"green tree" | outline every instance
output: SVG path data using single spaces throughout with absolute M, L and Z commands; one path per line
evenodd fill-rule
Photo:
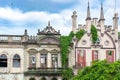
M 71 73 L 73 73 L 71 68 L 65 68 L 64 70 L 63 68 L 62 74 L 62 78 L 65 80 L 70 80 L 72 78 L 73 74 Z
M 120 61 L 117 61 L 113 63 L 110 63 L 105 60 L 103 61 L 95 61 L 91 64 L 93 65 L 88 67 L 82 68 L 84 69 L 80 71 L 78 75 L 74 77 L 74 80 L 120 80 Z

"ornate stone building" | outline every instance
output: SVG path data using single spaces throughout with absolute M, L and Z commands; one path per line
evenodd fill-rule
M 26 29 L 23 35 L 0 35 L 0 80 L 62 80 L 61 74 L 62 68 L 61 56 L 60 49 L 60 35 L 61 37 L 60 31 L 56 31 L 50 24 L 50 22 L 48 22 L 48 26 L 41 31 L 39 29 L 36 36 L 29 36 Z M 101 4 L 100 17 L 98 21 L 98 18 L 91 18 L 90 13 L 89 2 L 88 4 L 86 21 L 86 25 L 79 25 L 77 28 L 77 12 L 75 11 L 73 12 L 72 19 L 72 31 L 75 33 L 80 30 L 83 29 L 85 30 L 85 33 L 81 39 L 79 41 L 74 35 L 72 42 L 73 42 L 73 46 L 70 51 L 68 58 L 68 64 L 72 69 L 81 68 L 85 66 L 90 66 L 92 61 L 97 60 L 102 60 L 106 59 L 110 62 L 113 62 L 119 59 L 120 55 L 119 56 L 120 50 L 119 51 L 120 45 L 120 39 L 118 39 L 118 14 L 116 13 L 114 14 L 113 21 L 113 26 L 114 27 L 105 25 L 105 20 L 103 11 L 103 7 Z M 95 44 L 92 43 L 91 36 L 91 25 L 93 25 L 96 27 L 98 34 L 98 38 Z
M 86 20 L 86 24 L 84 25 L 79 24 L 77 28 L 77 12 L 75 11 L 73 12 L 72 19 L 72 31 L 75 33 L 80 30 L 83 29 L 85 30 L 85 34 L 83 36 L 80 40 L 77 40 L 77 39 L 75 36 L 72 41 L 73 43 L 73 48 L 69 54 L 69 67 L 81 68 L 82 67 L 86 66 L 90 66 L 92 61 L 97 60 L 103 60 L 105 59 L 109 61 L 109 62 L 113 62 L 119 59 L 120 57 L 119 52 L 120 54 L 120 51 L 118 49 L 118 15 L 119 14 L 115 13 L 113 18 L 110 19 L 113 19 L 113 26 L 105 25 L 105 20 L 103 11 L 103 7 L 101 3 L 100 16 L 99 21 L 98 18 L 91 18 L 90 13 L 89 3 L 88 2 L 87 15 Z M 95 44 L 92 43 L 91 34 L 91 25 L 94 25 L 95 26 L 97 30 L 98 38 Z
M 59 37 L 60 39 L 60 32 L 55 30 L 50 24 L 50 22 L 49 22 L 45 29 L 41 31 L 39 29 L 36 36 L 28 36 L 27 31 L 26 29 L 24 35 L 0 35 L 0 74 L 0 80 L 61 80 L 61 72 L 60 74 L 61 68 L 61 57 L 59 43 L 60 45 Z

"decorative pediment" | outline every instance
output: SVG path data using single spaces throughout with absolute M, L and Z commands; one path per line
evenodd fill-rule
M 59 50 L 55 49 L 54 49 L 49 52 L 54 53 L 56 53 L 61 52 Z
M 47 27 L 43 29 L 43 30 L 38 32 L 38 35 L 40 35 L 43 34 L 41 35 L 46 34 L 51 34 L 60 35 L 60 34 L 59 30 L 58 33 L 50 24 L 50 22 L 48 22 L 48 26 L 45 26 Z
M 29 49 L 28 52 L 31 53 L 37 53 L 39 52 L 35 49 Z
M 38 52 L 42 53 L 48 53 L 49 51 L 45 49 L 43 49 Z

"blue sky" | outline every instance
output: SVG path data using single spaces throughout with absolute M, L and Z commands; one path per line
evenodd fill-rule
M 86 0 L 0 0 L 0 30 L 1 28 L 0 34 L 23 34 L 24 30 L 27 29 L 30 35 L 36 35 L 38 29 L 42 30 L 44 28 L 47 26 L 48 21 L 50 21 L 52 26 L 57 30 L 61 30 L 61 34 L 66 35 L 71 31 L 71 16 L 73 11 L 76 10 L 78 15 L 78 19 L 77 17 L 78 22 L 76 23 L 84 25 L 85 23 L 86 13 L 87 5 L 88 1 Z M 105 24 L 110 25 L 112 25 L 112 19 L 114 12 L 115 4 L 115 0 L 93 0 L 89 0 L 90 4 L 91 14 L 92 18 L 95 17 L 99 18 L 100 12 L 101 1 L 102 1 L 104 7 L 105 19 L 106 19 Z M 119 14 L 120 10 L 120 6 L 119 5 L 120 1 L 116 0 L 116 10 Z
M 69 2 L 63 2 L 62 0 L 57 2 L 57 0 L 0 0 L 0 7 L 4 7 L 8 6 L 12 8 L 18 8 L 23 11 L 25 12 L 32 11 L 47 11 L 52 13 L 56 12 L 55 13 L 60 11 L 64 9 L 70 8 L 75 5 L 77 4 L 77 2 L 70 0 L 67 1 Z

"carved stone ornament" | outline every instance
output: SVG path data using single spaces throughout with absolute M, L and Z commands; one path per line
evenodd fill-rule
M 107 40 L 103 43 L 107 46 L 109 45 L 109 41 Z
M 87 43 L 86 40 L 82 40 L 81 44 L 82 43 L 84 45 Z

